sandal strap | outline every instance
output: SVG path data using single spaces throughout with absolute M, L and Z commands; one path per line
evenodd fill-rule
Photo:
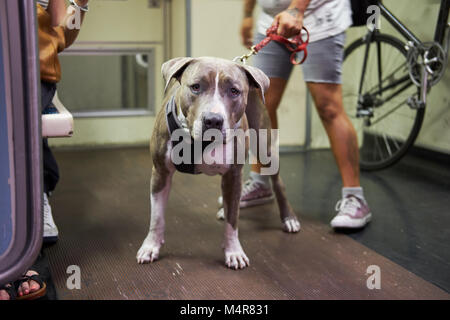
M 40 286 L 40 288 L 42 288 L 44 284 L 44 283 L 39 274 L 29 276 L 25 275 L 21 278 L 14 282 L 15 287 L 18 288 L 19 288 L 20 285 L 25 282 L 32 281 L 30 280 L 37 282 Z
M 5 286 L 7 285 L 0 287 L 0 290 L 5 290 L 8 294 L 10 298 L 10 300 L 15 300 L 17 296 L 17 293 L 14 284 L 10 284 L 10 286 L 9 287 Z
M 39 274 L 35 274 L 37 275 L 28 276 L 29 280 L 32 280 L 36 282 L 40 285 L 40 288 L 43 288 L 44 284 L 44 282 Z

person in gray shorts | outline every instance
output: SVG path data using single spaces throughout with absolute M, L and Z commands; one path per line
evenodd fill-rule
M 253 38 L 253 13 L 256 0 L 244 0 L 244 17 L 241 28 L 242 43 L 248 48 L 264 39 L 266 30 L 273 25 L 278 25 L 277 34 L 289 38 L 299 34 L 304 26 L 309 30 L 310 36 L 307 59 L 302 65 L 303 75 L 329 139 L 342 179 L 343 186 L 341 198 L 336 206 L 337 214 L 331 221 L 332 228 L 362 228 L 371 220 L 371 213 L 363 193 L 359 178 L 359 151 L 355 129 L 344 111 L 341 83 L 345 30 L 352 24 L 350 0 L 257 0 L 262 10 L 257 20 L 257 31 Z M 270 79 L 270 86 L 265 96 L 266 106 L 270 116 L 273 129 L 278 127 L 276 112 L 293 67 L 290 61 L 291 52 L 286 49 L 284 45 L 272 41 L 253 58 L 253 65 L 261 69 Z M 245 182 L 241 197 L 241 207 L 263 204 L 274 199 L 268 176 L 264 176 L 259 173 L 262 165 L 258 164 L 252 166 L 250 178 Z
M 344 32 L 338 34 L 309 44 L 307 48 L 308 56 L 304 63 L 301 66 L 305 82 L 341 84 L 342 73 L 343 51 L 346 37 Z M 253 66 L 259 68 L 270 78 L 279 78 L 283 79 L 287 82 L 294 66 L 290 61 L 291 52 L 287 50 L 285 46 L 277 42 L 271 41 L 266 47 L 253 57 Z M 258 33 L 255 38 L 254 44 L 258 43 L 266 37 Z M 300 52 L 299 56 L 304 54 Z

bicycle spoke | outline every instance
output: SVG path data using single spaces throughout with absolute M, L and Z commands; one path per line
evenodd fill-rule
M 387 150 L 390 156 L 392 156 L 392 153 L 389 145 L 388 140 L 385 133 L 383 133 L 383 136 Z
M 379 150 L 380 158 L 382 158 L 382 155 L 381 148 L 378 141 L 378 137 L 376 136 L 375 135 L 375 140 L 376 144 L 375 142 L 376 147 L 375 150 Z M 376 160 L 377 160 L 376 156 L 375 159 Z
M 387 76 L 382 80 L 382 84 L 390 79 L 402 66 L 406 65 L 406 63 L 402 64 L 404 65 L 401 65 L 395 70 L 390 74 Z M 376 85 L 372 87 L 368 90 L 368 93 L 374 94 L 373 93 L 376 89 L 377 91 L 377 85 Z
M 372 121 L 372 125 L 373 125 L 379 122 L 385 118 L 389 115 L 391 114 L 407 102 L 405 101 L 403 102 L 402 102 L 395 107 L 393 108 L 388 112 L 387 112 L 380 117 L 376 117 L 378 118 L 374 121 Z
M 399 147 L 398 143 L 396 139 L 392 139 L 393 142 L 396 148 L 396 150 L 399 150 L 400 149 L 400 145 Z

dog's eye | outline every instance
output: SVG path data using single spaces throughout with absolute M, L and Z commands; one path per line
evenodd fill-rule
M 191 91 L 195 93 L 199 93 L 200 91 L 200 84 L 194 84 L 190 86 Z
M 231 96 L 236 97 L 240 95 L 241 94 L 240 90 L 237 89 L 233 87 L 230 89 Z

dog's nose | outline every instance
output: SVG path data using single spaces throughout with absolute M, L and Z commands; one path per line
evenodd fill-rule
M 203 115 L 203 128 L 204 130 L 213 129 L 222 130 L 222 128 L 224 120 L 222 116 L 220 114 L 212 112 L 208 112 Z

